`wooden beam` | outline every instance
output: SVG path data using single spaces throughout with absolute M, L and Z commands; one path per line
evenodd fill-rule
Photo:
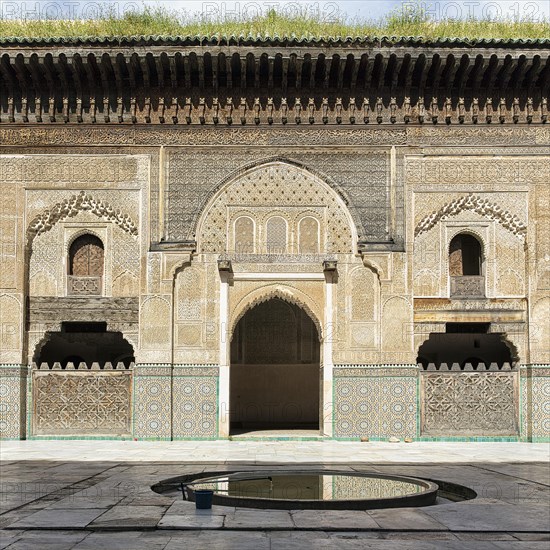
M 396 58 L 395 63 L 393 66 L 391 78 L 390 94 L 392 97 L 396 97 L 399 80 L 400 73 L 403 66 L 404 60 L 403 58 Z
M 77 122 L 82 123 L 83 121 L 83 98 L 84 92 L 83 87 L 82 72 L 82 60 L 80 54 L 74 52 L 70 66 L 72 71 L 73 81 L 75 85 L 76 93 L 76 110 L 75 110 Z
M 304 61 L 302 56 L 296 56 L 296 61 L 295 59 L 296 67 L 296 84 L 295 86 L 297 91 L 301 90 L 302 78 L 303 61 Z
M 459 69 L 460 65 L 454 55 L 450 54 L 448 55 L 446 63 L 442 76 L 443 81 L 445 85 L 445 98 L 451 98 L 453 93 L 455 77 Z
M 442 73 L 444 66 L 441 56 L 439 54 L 435 54 L 433 59 L 433 63 L 431 69 L 433 75 L 431 89 L 431 96 L 437 98 L 439 93 L 439 87 Z
M 8 118 L 9 122 L 15 122 L 14 99 L 15 99 L 16 87 L 15 76 L 10 72 L 13 70 L 11 67 L 9 56 L 8 54 L 4 54 L 0 60 L 0 72 L 2 75 L 4 80 L 7 84 L 8 96 Z
M 94 54 L 90 53 L 87 58 L 87 62 L 85 66 L 88 83 L 90 103 L 89 113 L 90 119 L 92 123 L 96 122 L 96 97 L 97 93 L 96 80 L 95 74 L 97 65 Z
M 339 65 L 337 75 L 337 80 L 336 87 L 338 91 L 341 91 L 343 88 L 344 73 L 346 68 L 347 61 L 347 57 L 340 57 L 339 60 Z
M 500 97 L 506 97 L 508 90 L 508 85 L 511 77 L 514 70 L 517 66 L 517 60 L 510 55 L 506 55 L 503 66 L 498 76 L 498 81 L 499 93 Z
M 544 65 L 543 64 L 540 55 L 535 55 L 532 61 L 531 67 L 525 77 L 528 97 L 533 97 L 535 91 L 534 89 L 538 80 L 540 75 L 544 69 Z M 546 89 L 546 96 L 548 96 L 548 89 Z M 541 91 L 544 96 L 544 93 L 541 89 Z
M 356 56 L 352 56 L 352 68 L 349 85 L 350 90 L 354 91 L 356 87 L 357 83 L 357 80 L 361 63 L 361 58 L 357 58 Z
M 465 53 L 461 58 L 460 62 L 460 66 L 456 78 L 458 82 L 457 89 L 457 94 L 459 98 L 464 98 L 464 94 L 470 73 L 474 65 L 469 55 Z
M 475 66 L 472 72 L 472 96 L 477 98 L 480 91 L 480 86 L 486 69 L 488 65 L 488 60 L 480 55 L 479 54 L 476 58 Z
M 529 67 L 529 64 L 526 56 L 522 55 L 519 60 L 518 66 L 513 76 L 513 81 L 514 95 L 517 95 L 519 90 L 522 86 L 525 75 Z
M 419 79 L 418 88 L 419 97 L 424 97 L 426 92 L 425 87 L 426 89 L 426 83 L 431 67 L 433 61 L 433 57 L 426 57 L 423 65 L 421 71 L 422 71 Z

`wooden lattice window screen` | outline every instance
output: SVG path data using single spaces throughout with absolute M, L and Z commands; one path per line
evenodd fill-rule
M 102 277 L 104 266 L 104 249 L 102 241 L 96 236 L 87 234 L 76 239 L 72 244 L 70 248 L 70 275 L 78 277 Z

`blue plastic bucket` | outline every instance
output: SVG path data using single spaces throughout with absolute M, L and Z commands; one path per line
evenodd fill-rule
M 194 492 L 196 505 L 196 509 L 211 509 L 212 505 L 213 495 L 213 490 L 202 489 L 200 490 L 195 490 Z

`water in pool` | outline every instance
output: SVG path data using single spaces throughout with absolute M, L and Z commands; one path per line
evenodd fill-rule
M 426 485 L 412 480 L 400 480 L 381 477 L 372 477 L 348 475 L 290 474 L 279 474 L 273 473 L 261 477 L 256 473 L 254 478 L 230 476 L 223 476 L 193 483 L 189 485 L 192 490 L 209 489 L 218 494 L 230 497 L 273 499 L 282 500 L 350 500 L 392 498 L 415 494 L 426 491 Z

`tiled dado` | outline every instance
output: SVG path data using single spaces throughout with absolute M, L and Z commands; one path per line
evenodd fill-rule
M 25 437 L 25 407 L 28 367 L 17 364 L 0 364 L 0 439 L 21 439 Z
M 174 365 L 173 376 L 173 418 L 172 435 L 173 439 L 213 439 L 218 437 L 218 376 L 219 370 L 217 366 L 201 365 Z
M 334 424 L 334 437 L 343 439 L 364 437 L 384 439 L 393 436 L 401 438 L 418 436 L 418 367 L 414 365 L 336 365 L 333 370 Z
M 171 440 L 171 406 L 172 366 L 168 364 L 141 364 L 134 367 L 133 396 L 133 433 L 135 439 Z
M 217 415 L 218 387 L 218 367 L 213 365 L 180 365 L 160 364 L 143 364 L 135 366 L 134 375 L 134 438 L 139 439 L 168 440 L 175 439 L 212 439 L 218 436 Z
M 550 364 L 534 364 L 520 366 L 521 416 L 521 439 L 527 441 L 543 442 L 550 441 Z

